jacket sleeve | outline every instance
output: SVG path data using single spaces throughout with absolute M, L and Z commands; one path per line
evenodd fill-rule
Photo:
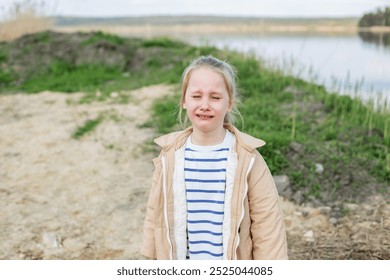
M 251 222 L 251 229 L 253 249 L 253 259 L 288 259 L 286 236 L 282 211 L 279 202 L 279 198 L 275 184 L 269 168 L 260 154 L 256 150 L 256 155 L 254 164 L 248 177 L 248 193 L 249 207 Z
M 143 230 L 142 243 L 140 253 L 145 256 L 151 259 L 157 259 L 156 247 L 155 236 L 155 219 L 156 195 L 158 184 L 159 179 L 160 181 L 161 175 L 161 163 L 160 158 L 153 159 L 153 162 L 155 167 L 154 172 L 152 179 L 152 185 L 150 191 L 146 209 L 145 220 Z

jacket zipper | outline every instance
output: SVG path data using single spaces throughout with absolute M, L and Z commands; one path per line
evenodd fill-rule
M 241 224 L 244 217 L 245 212 L 244 205 L 245 197 L 247 196 L 248 188 L 248 181 L 247 181 L 249 173 L 251 170 L 253 166 L 255 159 L 254 155 L 253 157 L 252 157 L 247 170 L 245 178 L 245 190 L 244 194 L 245 194 L 242 199 L 242 211 L 240 219 L 238 225 L 236 233 L 237 237 L 236 247 L 235 247 L 233 259 L 237 260 L 237 249 L 239 245 L 240 241 L 239 230 Z
M 167 200 L 166 180 L 166 169 L 165 156 L 163 156 L 162 159 L 162 171 L 163 179 L 162 177 L 163 182 L 163 186 L 164 202 L 164 217 L 165 223 L 167 230 L 167 239 L 170 247 L 169 250 L 169 255 L 171 260 L 173 259 L 172 252 L 172 244 L 170 238 L 169 226 L 168 219 Z

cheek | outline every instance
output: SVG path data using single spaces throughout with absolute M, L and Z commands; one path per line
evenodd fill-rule
M 225 104 L 221 104 L 218 109 L 218 111 L 221 111 L 219 112 L 224 113 L 231 112 L 232 108 L 233 107 L 229 104 L 231 103 L 223 103 Z

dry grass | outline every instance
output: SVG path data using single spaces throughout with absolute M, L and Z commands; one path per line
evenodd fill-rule
M 52 20 L 46 16 L 46 6 L 43 1 L 39 2 L 32 0 L 24 0 L 19 2 L 15 2 L 11 7 L 5 14 L 4 18 L 0 19 L 0 41 L 6 41 L 13 40 L 25 34 L 33 33 L 50 29 L 54 25 Z
M 354 34 L 358 31 L 356 26 L 318 26 L 296 25 L 268 25 L 244 23 L 220 24 L 216 23 L 203 23 L 199 24 L 163 24 L 159 25 L 155 24 L 111 25 L 97 25 L 63 26 L 57 26 L 55 30 L 62 32 L 73 32 L 82 31 L 87 32 L 99 30 L 110 33 L 118 34 L 124 36 L 131 34 L 139 36 L 165 35 L 186 34 L 236 34 L 245 33 L 249 34 L 268 33 L 314 33 L 337 34 L 343 35 L 348 34 Z

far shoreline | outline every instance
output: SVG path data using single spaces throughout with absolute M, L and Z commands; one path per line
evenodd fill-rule
M 139 35 L 155 35 L 178 34 L 211 34 L 215 33 L 222 34 L 232 34 L 236 33 L 253 34 L 259 33 L 263 34 L 277 34 L 284 33 L 288 34 L 301 33 L 326 34 L 333 35 L 352 35 L 360 32 L 381 33 L 390 33 L 390 26 L 359 27 L 352 25 L 327 25 L 323 24 L 317 25 L 309 25 L 301 24 L 287 25 L 277 24 L 273 25 L 254 23 L 236 23 L 230 24 L 201 23 L 197 24 L 165 24 L 161 25 L 153 24 L 117 24 L 113 25 L 109 24 L 105 24 L 65 25 L 56 25 L 51 29 L 61 32 L 73 32 L 82 31 L 86 32 L 95 31 L 99 31 L 124 35 L 132 34 Z

